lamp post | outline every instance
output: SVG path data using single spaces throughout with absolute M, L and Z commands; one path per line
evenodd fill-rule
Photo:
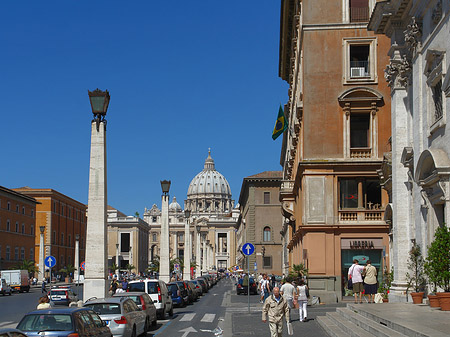
M 196 274 L 195 276 L 197 277 L 201 275 L 200 269 L 202 268 L 201 263 L 201 228 L 198 224 L 196 227 Z
M 45 277 L 45 270 L 44 261 L 45 257 L 44 250 L 44 238 L 45 226 L 40 226 L 40 236 L 39 255 L 39 269 L 40 273 L 38 273 L 38 281 L 43 281 Z
M 80 267 L 79 254 L 79 242 L 80 236 L 81 235 L 77 234 L 75 236 L 75 272 L 74 279 L 78 280 L 77 287 L 79 284 Z
M 113 272 L 115 272 L 117 278 L 119 278 L 119 243 L 117 243 L 116 246 L 116 257 L 115 262 L 117 269 Z
M 160 262 L 159 279 L 165 282 L 170 282 L 170 273 L 169 266 L 170 268 L 169 243 L 169 205 L 169 199 L 170 181 L 165 180 L 160 182 L 163 194 L 162 197 L 161 223 L 161 231 L 160 254 Z
M 107 90 L 103 91 L 98 89 L 88 92 L 91 106 L 94 117 L 91 123 L 90 171 L 89 176 L 88 211 L 86 230 L 86 239 L 85 262 L 86 265 L 83 298 L 86 300 L 92 297 L 102 298 L 106 297 L 108 288 L 107 283 L 107 192 L 106 159 L 106 122 L 105 117 L 109 104 L 110 96 Z
M 191 211 L 187 209 L 185 211 L 185 233 L 185 245 L 184 258 L 184 262 L 183 279 L 186 280 L 190 280 L 190 272 L 191 250 L 190 229 L 189 224 Z

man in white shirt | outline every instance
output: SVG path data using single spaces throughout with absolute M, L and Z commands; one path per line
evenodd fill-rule
M 285 283 L 281 286 L 280 290 L 280 294 L 283 296 L 287 303 L 289 308 L 289 313 L 294 306 L 293 303 L 294 295 L 296 292 L 295 288 L 291 283 L 291 279 L 287 278 Z M 288 316 L 291 317 L 291 314 Z
M 357 300 L 357 296 L 359 293 L 359 303 L 363 303 L 362 302 L 363 283 L 362 274 L 364 267 L 359 265 L 357 259 L 353 259 L 353 264 L 350 268 L 348 274 L 348 279 L 352 279 L 354 298 L 355 296 L 355 303 L 358 303 Z

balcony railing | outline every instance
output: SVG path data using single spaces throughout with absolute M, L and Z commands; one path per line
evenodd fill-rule
M 339 213 L 339 221 L 342 222 L 349 222 L 370 221 L 383 221 L 384 217 L 384 210 L 357 210 L 347 211 L 340 210 Z
M 371 148 L 351 148 L 350 151 L 350 158 L 371 158 Z
M 367 61 L 350 61 L 350 77 L 353 78 L 364 77 L 368 77 L 370 76 L 369 67 L 369 62 Z
M 369 8 L 367 7 L 351 7 L 350 10 L 350 21 L 353 22 L 367 22 L 369 19 Z

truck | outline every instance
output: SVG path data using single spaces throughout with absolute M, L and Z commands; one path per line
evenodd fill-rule
M 28 272 L 27 270 L 4 270 L 0 271 L 0 277 L 1 279 L 5 279 L 6 283 L 11 287 L 11 289 L 21 292 L 29 292 L 30 288 L 30 284 Z

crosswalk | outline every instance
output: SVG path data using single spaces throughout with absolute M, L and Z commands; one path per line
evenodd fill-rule
M 215 321 L 216 315 L 217 314 L 209 313 L 205 313 L 200 320 L 200 322 L 210 323 Z M 197 315 L 197 313 L 186 313 L 181 317 L 179 321 L 184 322 L 190 322 L 194 320 L 194 319 Z

